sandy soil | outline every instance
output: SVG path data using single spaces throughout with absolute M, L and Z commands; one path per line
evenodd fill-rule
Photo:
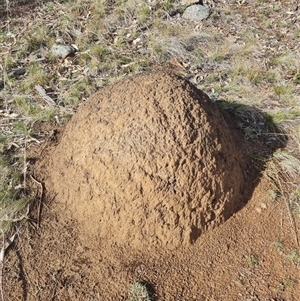
M 131 78 L 119 84 L 99 92 L 83 105 L 65 130 L 63 135 L 52 136 L 40 149 L 32 151 L 28 158 L 37 159 L 33 171 L 34 177 L 44 184 L 41 226 L 37 229 L 38 206 L 33 214 L 31 222 L 6 255 L 3 273 L 3 284 L 6 300 L 127 300 L 129 284 L 136 280 L 146 284 L 153 300 L 295 300 L 299 300 L 299 268 L 289 256 L 296 247 L 296 230 L 299 225 L 293 223 L 283 201 L 270 201 L 270 183 L 262 176 L 262 168 L 254 167 L 253 155 L 267 146 L 265 141 L 245 141 L 235 123 L 232 115 L 221 116 L 216 106 L 186 83 L 168 76 L 151 75 L 160 84 L 159 91 L 169 97 L 160 97 L 151 90 L 154 86 L 138 83 L 143 87 L 149 87 L 144 92 L 145 100 L 138 94 L 128 93 L 134 101 L 130 102 L 130 112 L 129 116 L 119 111 L 99 114 L 102 106 L 107 109 L 110 105 L 116 105 L 113 100 L 130 101 L 124 95 L 132 88 L 137 89 Z M 107 190 L 114 183 L 123 184 L 124 179 L 120 175 L 120 170 L 128 170 L 129 165 L 142 167 L 141 157 L 149 160 L 149 148 L 153 143 L 149 130 L 142 156 L 133 153 L 133 161 L 126 157 L 127 147 L 131 143 L 129 134 L 123 143 L 123 154 L 117 165 L 110 160 L 107 149 L 96 158 L 91 154 L 87 156 L 92 146 L 96 147 L 95 132 L 100 140 L 109 137 L 109 128 L 117 125 L 112 120 L 123 117 L 127 119 L 118 130 L 124 129 L 125 125 L 141 126 L 133 133 L 140 139 L 145 133 L 141 130 L 146 123 L 141 121 L 145 115 L 138 113 L 139 123 L 129 118 L 137 107 L 135 101 L 140 98 L 142 110 L 148 107 L 150 112 L 154 107 L 152 101 L 156 96 L 165 108 L 166 121 L 183 112 L 202 112 L 206 117 L 206 123 L 194 116 L 193 124 L 204 123 L 208 131 L 199 130 L 205 141 L 206 135 L 212 135 L 218 143 L 207 144 L 213 153 L 221 143 L 222 148 L 214 154 L 209 154 L 196 161 L 188 154 L 188 164 L 193 167 L 200 162 L 218 160 L 219 155 L 224 159 L 223 169 L 214 166 L 202 176 L 209 179 L 215 170 L 219 185 L 234 185 L 227 178 L 232 176 L 243 190 L 239 195 L 239 206 L 234 206 L 229 216 L 223 214 L 224 210 L 215 214 L 217 222 L 210 227 L 205 228 L 205 222 L 197 225 L 201 231 L 196 240 L 183 240 L 179 233 L 190 235 L 195 222 L 188 214 L 184 215 L 185 209 L 177 212 L 182 222 L 160 230 L 169 223 L 165 214 L 165 225 L 155 214 L 155 206 L 162 203 L 165 198 L 184 207 L 187 199 L 175 197 L 173 189 L 144 177 L 140 179 L 151 197 L 139 197 L 136 206 L 122 207 L 122 200 L 130 201 L 131 189 L 129 195 L 123 192 L 115 207 L 110 205 L 111 197 Z M 179 118 L 164 128 L 175 132 L 186 131 L 191 124 L 189 118 Z M 197 214 L 205 216 L 205 210 L 212 210 L 208 205 L 214 198 L 206 200 L 205 206 L 201 203 L 200 186 L 195 188 L 192 201 L 198 203 L 201 208 Z M 108 162 L 117 173 L 101 186 L 102 169 Z M 143 228 L 156 234 L 157 240 L 150 239 L 148 235 L 142 236 L 141 223 L 132 224 L 131 220 L 136 217 L 138 221 L 144 220 Z M 162 122 L 164 114 L 155 115 L 152 111 L 153 119 L 149 118 L 146 122 L 156 129 Z M 158 139 L 155 148 L 161 151 L 165 149 L 169 152 L 179 145 L 164 143 Z M 154 201 L 157 192 L 158 200 L 154 207 L 147 212 L 138 210 L 138 206 L 145 206 L 146 202 Z M 175 99 L 184 94 L 181 100 L 182 112 L 170 106 L 170 99 Z M 66 160 L 85 151 L 89 150 L 82 162 Z M 107 120 L 108 127 L 97 128 L 96 123 L 116 114 L 111 120 Z M 192 190 L 188 179 L 179 189 L 183 192 Z M 91 185 L 81 182 L 88 177 L 83 166 L 89 167 Z M 163 158 L 153 151 L 152 161 L 157 165 Z M 239 163 L 239 156 L 228 150 L 228 145 L 238 153 L 242 153 L 244 157 Z M 32 181 L 32 186 L 38 196 L 41 192 L 40 186 Z M 121 142 L 111 137 L 111 146 L 118 148 Z M 226 157 L 234 173 L 226 173 Z M 106 207 L 96 206 L 93 198 L 102 204 L 106 202 Z M 279 145 L 273 145 L 266 153 L 270 154 Z M 170 87 L 176 87 L 180 94 L 172 93 Z M 150 172 L 156 176 L 159 170 L 155 167 Z M 173 172 L 172 166 L 170 174 L 176 177 L 181 172 Z M 191 110 L 185 104 L 195 101 Z M 195 174 L 201 184 L 201 171 Z M 173 230 L 175 244 L 170 245 Z M 184 144 L 187 132 L 183 132 L 182 137 Z M 184 232 L 178 232 L 176 226 L 183 228 Z M 149 83 L 149 75 L 142 80 Z M 131 185 L 136 185 L 137 179 L 132 180 Z M 99 191 L 99 197 L 93 194 L 95 190 Z M 191 150 L 196 144 L 187 145 Z M 226 198 L 220 197 L 221 204 Z M 204 186 L 204 191 L 212 188 Z M 243 173 L 238 171 L 242 165 Z M 103 167 L 98 164 L 102 159 Z
M 49 177 L 46 187 L 56 192 L 58 200 L 71 211 L 74 219 L 80 221 L 83 237 L 90 239 L 96 235 L 104 239 L 131 246 L 133 248 L 150 247 L 174 249 L 182 245 L 192 243 L 204 232 L 222 223 L 239 208 L 243 198 L 242 193 L 244 189 L 244 161 L 238 147 L 236 147 L 229 129 L 217 106 L 203 93 L 186 81 L 162 72 L 157 72 L 130 77 L 115 84 L 102 89 L 83 104 L 68 125 L 60 143 L 51 156 L 44 161 L 44 169 L 48 169 Z

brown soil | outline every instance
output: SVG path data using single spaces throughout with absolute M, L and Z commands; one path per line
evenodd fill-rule
M 46 184 L 57 193 L 57 199 L 71 211 L 73 218 L 80 222 L 82 236 L 89 239 L 96 236 L 102 240 L 107 240 L 137 248 L 152 246 L 174 248 L 186 243 L 193 242 L 206 230 L 218 225 L 232 215 L 241 199 L 243 187 L 243 174 L 238 153 L 226 123 L 216 106 L 212 104 L 206 96 L 187 82 L 163 73 L 136 76 L 100 90 L 82 106 L 67 127 L 60 144 L 45 163 L 50 169 L 50 179 Z
M 133 77 L 101 90 L 82 105 L 66 128 L 59 144 L 43 149 L 41 161 L 36 164 L 35 177 L 44 182 L 46 190 L 42 223 L 38 230 L 28 228 L 27 235 L 22 235 L 6 257 L 4 272 L 4 291 L 7 300 L 126 300 L 129 284 L 136 280 L 146 284 L 154 300 L 299 300 L 300 292 L 298 282 L 299 269 L 287 256 L 295 247 L 295 232 L 298 226 L 293 224 L 283 201 L 270 203 L 268 195 L 269 184 L 265 179 L 259 180 L 260 171 L 250 166 L 251 157 L 263 142 L 244 142 L 231 119 L 227 124 L 218 109 L 205 95 L 186 82 L 166 74 L 158 73 Z M 280 240 L 282 245 L 276 244 Z

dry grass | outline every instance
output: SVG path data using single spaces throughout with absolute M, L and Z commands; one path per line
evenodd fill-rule
M 149 295 L 149 293 L 145 285 L 137 281 L 132 284 L 131 285 L 129 289 L 129 299 L 126 301 L 150 301 L 152 300 Z
M 31 206 L 35 198 L 28 192 L 26 183 L 29 179 L 27 151 L 33 143 L 40 143 L 44 138 L 37 135 L 33 129 L 36 122 L 64 124 L 86 98 L 98 89 L 130 74 L 157 69 L 171 69 L 176 73 L 188 79 L 205 92 L 214 100 L 225 100 L 219 103 L 222 110 L 229 110 L 237 116 L 246 139 L 258 139 L 264 133 L 266 144 L 275 140 L 287 140 L 286 148 L 277 150 L 268 162 L 261 162 L 266 166 L 265 174 L 273 185 L 269 198 L 275 202 L 285 202 L 297 248 L 287 251 L 280 239 L 273 245 L 289 261 L 299 266 L 299 240 L 294 221 L 300 214 L 300 57 L 298 45 L 300 30 L 292 1 L 287 1 L 283 9 L 281 2 L 259 1 L 247 4 L 242 1 L 228 4 L 224 1 L 206 1 L 213 9 L 209 19 L 202 23 L 194 23 L 182 19 L 179 13 L 183 10 L 179 0 L 148 1 L 144 0 L 110 1 L 101 0 L 33 1 L 25 0 L 5 1 L 0 4 L 5 11 L 0 32 L 0 79 L 4 87 L 0 92 L 0 230 L 1 265 L 3 268 L 6 238 L 17 232 L 21 225 L 28 220 Z M 75 44 L 79 50 L 73 60 L 62 61 L 51 54 L 50 49 L 54 43 Z M 128 301 L 151 301 L 146 287 L 138 281 L 130 286 Z M 19 5 L 36 3 L 33 13 L 19 19 L 15 14 L 14 2 Z M 284 291 L 293 287 L 296 281 L 287 278 L 278 282 L 278 290 Z M 253 268 L 260 264 L 257 255 L 250 255 L 247 262 Z M 37 84 L 53 102 L 47 102 L 36 89 Z M 27 69 L 25 74 L 16 76 L 11 71 L 21 68 Z M 266 114 L 258 113 L 255 107 Z M 291 12 L 283 18 L 285 11 Z M 270 131 L 262 131 L 268 126 Z

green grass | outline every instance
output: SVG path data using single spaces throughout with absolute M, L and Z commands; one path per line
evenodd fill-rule
M 5 156 L 2 151 L 0 154 L 0 223 L 0 228 L 2 233 L 8 232 L 11 228 L 13 224 L 16 225 L 28 218 L 29 206 L 33 200 L 25 191 L 25 184 L 20 173 L 21 166 L 18 166 L 19 160 Z
M 252 23 L 247 13 L 241 11 L 245 23 L 234 36 L 229 34 L 233 23 L 238 22 L 233 6 L 218 7 L 220 15 L 213 12 L 209 19 L 199 24 L 191 23 L 169 17 L 170 10 L 177 8 L 182 11 L 178 1 L 165 0 L 161 1 L 132 0 L 118 1 L 91 0 L 72 0 L 55 2 L 36 1 L 40 13 L 33 13 L 33 18 L 28 20 L 32 26 L 24 25 L 21 18 L 13 19 L 0 34 L 1 51 L 5 54 L 0 56 L 1 69 L 8 71 L 15 68 L 26 68 L 26 74 L 18 79 L 2 71 L 0 80 L 5 80 L 5 86 L 0 95 L 0 114 L 5 114 L 0 123 L 0 232 L 5 235 L 18 230 L 21 225 L 27 221 L 35 199 L 28 188 L 29 175 L 27 171 L 28 161 L 26 154 L 30 146 L 27 142 L 37 137 L 33 127 L 36 122 L 58 123 L 62 125 L 68 121 L 81 103 L 101 87 L 115 82 L 129 75 L 156 69 L 171 70 L 189 79 L 197 78 L 196 86 L 213 97 L 220 109 L 233 114 L 247 141 L 262 141 L 266 144 L 277 143 L 281 147 L 271 154 L 257 154 L 259 163 L 265 167 L 264 174 L 272 186 L 266 197 L 272 202 L 284 202 L 291 218 L 300 219 L 300 111 L 299 94 L 300 74 L 299 53 L 288 49 L 283 42 L 278 46 L 276 35 L 285 31 L 295 35 L 295 40 L 300 37 L 300 30 L 291 32 L 289 23 L 277 22 L 278 29 L 274 28 L 274 14 L 278 13 L 277 18 L 282 19 L 282 10 L 264 6 L 265 0 L 255 3 L 261 16 L 259 24 Z M 73 44 L 80 50 L 70 63 L 54 57 L 49 50 L 54 43 Z M 288 265 L 300 266 L 299 250 L 295 247 L 288 248 L 279 238 L 272 245 Z M 136 281 L 130 285 L 127 301 L 150 301 L 152 296 L 143 283 Z M 278 281 L 276 289 L 281 292 L 289 290 L 297 284 L 295 280 L 286 277 Z M 262 263 L 256 254 L 250 254 L 245 261 L 249 269 L 257 271 Z M 35 85 L 40 85 L 57 105 L 51 107 L 36 90 Z M 184 67 L 179 69 L 171 63 L 175 59 Z M 240 279 L 239 286 L 246 286 Z M 50 13 L 54 20 L 48 18 Z M 45 23 L 44 12 L 47 17 Z
M 18 83 L 19 87 L 19 91 L 28 93 L 29 91 L 33 89 L 35 85 L 47 86 L 51 84 L 51 81 L 52 77 L 43 67 L 40 63 L 34 63 L 29 66 L 28 65 L 27 75 L 21 83 Z
M 283 252 L 284 247 L 284 243 L 281 239 L 277 239 L 277 240 L 273 242 L 273 246 L 275 249 L 277 251 L 281 253 Z
M 274 241 L 272 245 L 277 252 L 281 255 L 282 255 L 285 260 L 289 262 L 290 262 L 296 266 L 299 266 L 300 262 L 300 259 L 299 250 L 296 248 L 288 250 L 286 246 L 283 241 L 284 240 L 278 239 L 275 241 Z
M 255 267 L 259 265 L 259 260 L 257 256 L 253 254 L 249 256 L 248 256 L 247 260 L 250 267 Z
M 300 264 L 300 258 L 299 251 L 297 249 L 293 249 L 285 255 L 288 260 L 292 262 L 292 263 L 296 265 Z
M 278 290 L 281 291 L 285 291 L 293 288 L 297 283 L 298 282 L 290 278 L 287 278 L 283 280 L 278 282 Z

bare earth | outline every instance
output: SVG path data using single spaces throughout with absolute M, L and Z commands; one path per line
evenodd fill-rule
M 255 152 L 266 147 L 265 141 L 244 141 L 231 116 L 222 116 L 215 104 L 211 103 L 201 92 L 197 94 L 192 86 L 171 76 L 161 73 L 137 77 L 141 90 L 137 91 L 137 80 L 129 79 L 101 91 L 86 102 L 70 122 L 62 135 L 57 135 L 29 155 L 32 159 L 37 158 L 33 174 L 45 187 L 40 228 L 29 227 L 7 254 L 3 274 L 5 300 L 127 300 L 129 284 L 137 280 L 146 284 L 153 300 L 240 300 L 277 300 L 300 300 L 299 267 L 287 256 L 296 246 L 295 229 L 300 226 L 293 224 L 284 202 L 271 202 L 269 182 L 262 176 L 263 170 L 254 168 L 251 159 Z M 196 153 L 208 140 L 210 134 L 215 139 L 208 146 L 211 152 L 201 156 L 186 152 L 187 173 L 194 174 L 196 183 L 181 173 L 183 167 L 172 163 L 176 156 L 169 156 L 169 166 L 160 153 L 167 149 L 168 154 L 184 143 L 191 152 L 194 147 Z M 230 193 L 237 203 L 227 211 L 220 205 L 211 207 L 218 187 L 226 194 L 228 185 L 234 187 L 238 197 Z M 128 187 L 124 186 L 124 176 L 131 164 L 140 178 L 128 177 Z M 116 100 L 129 104 L 127 110 L 122 111 L 117 107 L 109 113 L 109 104 L 117 106 Z M 145 138 L 144 144 L 130 148 L 133 136 L 139 139 Z M 114 139 L 116 133 L 130 129 L 134 130 L 124 138 Z M 192 170 L 201 163 L 210 167 L 201 175 L 201 171 Z M 149 176 L 139 173 L 143 157 Z M 156 142 L 151 141 L 153 131 L 161 128 L 166 130 L 158 133 Z M 193 124 L 198 126 L 193 129 L 199 136 L 186 137 Z M 113 149 L 123 152 L 121 156 L 108 156 Z M 192 217 L 195 210 L 198 216 L 203 216 L 202 223 Z M 165 183 L 172 175 L 176 181 L 170 186 Z M 211 182 L 214 186 L 205 186 L 215 171 L 215 178 Z M 230 201 L 221 194 L 217 198 L 225 203 Z M 40 194 L 40 187 L 32 182 L 33 189 Z M 174 142 L 180 133 L 182 139 L 178 145 Z M 157 212 L 157 205 L 163 205 L 164 211 Z M 205 199 L 205 190 L 214 197 Z M 176 212 L 177 222 L 168 212 Z M 98 152 L 91 152 L 92 146 L 99 147 Z M 149 202 L 149 210 L 141 210 L 140 206 L 145 207 Z M 117 131 L 114 136 L 109 136 L 112 128 Z M 178 108 L 170 106 L 172 102 L 179 103 Z M 142 132 L 147 123 L 151 130 Z M 135 191 L 138 181 L 143 188 Z M 192 191 L 191 200 L 184 194 Z M 168 136 L 168 130 L 173 131 L 175 136 Z M 149 152 L 152 144 L 157 151 Z M 130 200 L 130 195 L 136 195 L 135 200 Z M 135 109 L 137 118 L 131 117 Z M 193 236 L 195 227 L 199 235 Z M 101 114 L 101 107 L 108 111 Z M 160 174 L 160 181 L 153 176 Z M 149 112 L 142 113 L 148 106 Z M 201 122 L 205 131 L 199 128 Z M 105 138 L 111 148 L 104 143 Z M 143 119 L 149 113 L 149 119 Z M 131 149 L 132 156 L 127 157 Z

